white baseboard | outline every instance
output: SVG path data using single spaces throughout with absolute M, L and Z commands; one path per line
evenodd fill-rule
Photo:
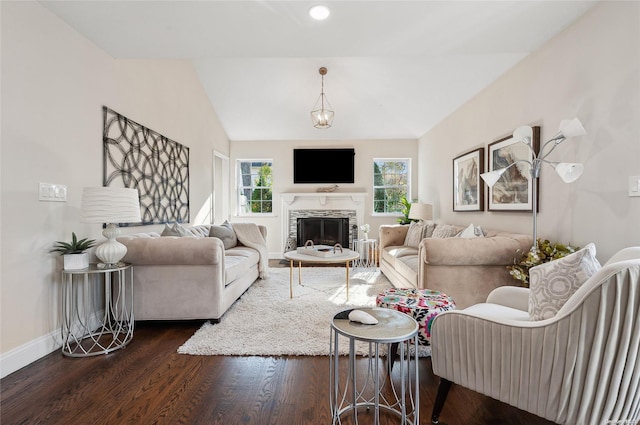
M 0 378 L 3 378 L 12 373 L 51 353 L 57 349 L 61 348 L 60 335 L 60 330 L 58 329 L 40 337 L 0 355 Z
M 58 328 L 50 333 L 35 339 L 0 355 L 0 378 L 3 378 L 12 373 L 20 369 L 61 348 L 62 342 L 61 329 Z M 90 317 L 88 326 L 91 328 L 98 328 L 101 322 L 98 318 L 104 316 L 104 310 L 100 310 Z M 81 329 L 77 323 L 72 323 L 73 333 L 81 332 Z

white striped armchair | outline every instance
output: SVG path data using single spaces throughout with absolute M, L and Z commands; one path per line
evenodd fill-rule
M 615 424 L 636 424 L 640 418 L 640 246 L 621 250 L 575 292 L 553 317 L 536 321 L 530 320 L 528 311 L 529 289 L 503 286 L 491 292 L 486 302 L 461 310 L 454 310 L 439 314 L 432 324 L 432 369 L 441 380 L 432 415 L 432 423 L 437 424 L 452 382 L 560 424 L 592 425 Z

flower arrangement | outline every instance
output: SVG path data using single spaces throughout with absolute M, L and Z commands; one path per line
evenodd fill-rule
M 368 234 L 370 232 L 370 228 L 369 224 L 366 224 L 366 223 L 362 225 L 361 224 L 360 229 L 363 233 Z
M 559 243 L 552 243 L 548 240 L 544 240 L 538 239 L 538 251 L 530 250 L 523 254 L 519 262 L 507 267 L 511 276 L 515 279 L 521 281 L 523 287 L 529 287 L 529 269 L 535 266 L 561 258 L 580 249 L 581 248 Z

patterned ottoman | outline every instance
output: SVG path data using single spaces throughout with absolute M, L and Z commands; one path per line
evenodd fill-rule
M 377 296 L 376 301 L 377 306 L 396 310 L 412 316 L 418 322 L 419 326 L 418 337 L 419 345 L 430 346 L 430 334 L 431 324 L 433 320 L 439 313 L 450 310 L 455 309 L 455 303 L 453 299 L 442 292 L 426 289 L 410 289 L 390 288 Z

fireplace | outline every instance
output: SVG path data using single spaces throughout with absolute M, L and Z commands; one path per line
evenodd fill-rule
M 348 244 L 343 230 L 344 243 L 343 247 L 351 249 L 354 238 L 358 238 L 358 223 L 364 223 L 366 192 L 358 192 L 336 191 L 332 192 L 294 192 L 281 194 L 281 219 L 283 253 L 296 248 L 298 242 L 297 231 L 297 218 L 347 218 L 349 227 L 346 232 L 348 236 Z M 305 240 L 301 240 L 303 245 Z
M 307 240 L 312 240 L 315 245 L 328 245 L 332 246 L 339 242 L 345 248 L 349 248 L 350 244 L 350 233 L 349 218 L 310 217 L 305 217 L 301 218 L 297 218 L 297 246 L 304 246 Z

